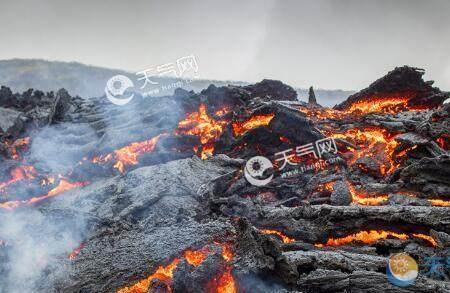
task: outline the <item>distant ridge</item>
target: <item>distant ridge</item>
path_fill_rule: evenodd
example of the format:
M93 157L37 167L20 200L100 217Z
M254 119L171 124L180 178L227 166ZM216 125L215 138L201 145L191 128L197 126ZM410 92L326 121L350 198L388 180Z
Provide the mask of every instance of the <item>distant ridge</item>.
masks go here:
M135 73L117 69L113 69L83 64L78 62L72 62L50 61L39 59L11 59L9 60L0 60L0 85L8 86L15 92L22 92L30 88L37 89L44 91L55 91L61 88L65 88L71 95L77 95L86 98L102 96L107 80L113 76L118 74L122 74L128 76L133 80L137 79ZM353 91L331 90L315 89L317 97L319 103L326 106L331 106L342 101L354 92ZM218 86L224 86L229 84L242 86L250 84L247 82L233 81L203 80L199 79L189 83L184 83L183 88L197 92L206 88L211 84ZM181 79L166 77L152 77L152 79L160 83L160 85L167 85L175 83ZM307 101L308 94L307 89L302 89L296 88L300 100ZM167 95L172 94L173 88L169 91L165 91L160 95Z

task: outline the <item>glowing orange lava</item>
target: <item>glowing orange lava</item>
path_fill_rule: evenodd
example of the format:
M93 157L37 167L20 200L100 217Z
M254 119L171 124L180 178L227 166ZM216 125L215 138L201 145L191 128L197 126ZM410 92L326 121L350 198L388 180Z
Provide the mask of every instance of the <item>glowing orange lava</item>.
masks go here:
M341 111L323 107L315 107L311 108L303 107L299 107L298 110L303 113L310 119L314 121L316 121L328 119L341 119L346 117L346 113Z
M208 292L215 293L236 293L237 291L237 287L234 279L231 273L231 269L228 267L224 273L218 277L213 279L210 283L208 287L211 288Z
M283 243L291 243L296 241L296 240L287 236L280 232L275 230L265 229L259 229L259 231L265 234L272 235L276 235L280 237L282 239Z
M405 240L411 238L407 234L388 231L378 230L370 230L368 231L361 231L344 237L338 238L329 238L325 244L315 244L316 247L333 246L340 246L358 242L366 244L372 244L382 239L386 239L390 237L396 238L401 240ZM437 245L436 241L431 237L427 235L421 234L412 234L413 237L420 238L426 240L433 246Z
M234 136L240 136L252 129L254 129L260 126L268 126L271 121L274 118L275 114L261 114L259 115L255 115L246 120L242 122L234 122L232 125Z
M81 251L84 248L85 244L83 243L80 245L69 254L68 258L71 260L75 260L77 256Z
M6 209L8 210L12 210L20 206L29 204L33 204L52 197L78 187L82 187L91 183L89 182L78 182L72 183L65 179L61 179L58 185L47 193L46 195L35 197L27 200L13 201L8 201L0 204L0 208Z
M417 238L419 238L423 239L427 241L434 247L438 246L437 245L437 242L430 236L422 234L413 233L412 235Z
M333 187L335 182L333 181L329 182L328 182L320 184L316 189L317 192L329 192L329 193L333 192Z
M446 150L450 150L450 135L448 134L444 134L442 135L436 139L436 141L442 149Z
M374 197L372 197L368 194L364 192L360 191L357 191L353 185L350 182L346 181L347 185L352 197L352 202L356 204L365 205L378 205L386 201L387 201L388 197L387 195L378 195Z
M407 105L408 101L412 98L414 94L410 93L405 93L401 94L393 94L381 97L372 97L352 103L344 112L351 113L362 113L364 114L377 112L378 113L385 113L394 114L408 110L412 110Z
M436 199L429 199L428 201L431 205L436 206L446 207L450 207L450 201L446 200Z
M159 266L157 270L147 278L143 279L131 286L122 288L117 291L117 293L147 293L152 280L157 279L165 283L171 293L172 288L171 288L173 280L173 271L181 261L184 258L191 265L197 267L205 260L210 251L208 245L198 250L188 250L184 252L182 258L175 258L172 262L165 266ZM222 293L230 293L237 292L233 276L231 274L231 270L228 266L224 273L220 276L211 281L211 285L207 288L211 288L211 292ZM214 243L222 247L222 256L226 262L230 262L233 256L231 248L228 244L224 244ZM230 291L234 288L235 291Z
M219 138L223 131L223 127L229 122L221 119L217 121L210 117L207 112L205 104L201 104L198 111L191 113L187 115L186 119L179 122L178 127L175 131L176 135L184 134L185 135L191 135L198 136L202 145L203 149L201 155L202 158L206 158L208 154L209 155L214 153L214 142Z
M181 260L180 258L176 258L166 266L159 266L155 272L147 278L144 279L129 287L125 287L117 291L117 293L147 293L150 285L153 279L157 279L163 282L168 286L170 286L172 282L173 274L174 269L175 269Z
M385 175L391 173L398 165L394 160L393 155L398 143L392 134L382 128L370 127L366 127L362 129L353 128L348 130L343 133L330 133L329 136L336 139L339 138L348 140L357 145L361 149L352 151L353 156L350 160L349 164L354 164L359 158L366 157L371 157L380 164L380 174Z
M24 180L33 179L34 179L37 174L37 173L33 166L29 166L25 165L24 166L20 166L13 169L12 169L10 173L11 179L5 182L0 182L0 191L6 187L16 182Z
M12 159L17 160L20 158L18 151L19 148L22 148L28 146L30 142L30 137L24 137L26 138L21 138L14 141L12 142L8 141L4 142L8 149Z
M139 163L138 158L141 154L153 152L155 148L157 143L161 137L167 134L160 134L150 139L140 142L134 142L126 146L111 153L93 158L91 162L98 163L102 163L107 162L113 160L116 162L113 167L120 171L121 173L125 173L125 167L131 165L136 165Z

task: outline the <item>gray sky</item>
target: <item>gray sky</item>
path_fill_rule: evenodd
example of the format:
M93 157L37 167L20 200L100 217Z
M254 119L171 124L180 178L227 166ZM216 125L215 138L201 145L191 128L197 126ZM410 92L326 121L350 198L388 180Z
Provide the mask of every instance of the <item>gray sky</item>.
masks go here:
M407 64L425 68L427 72L427 78L436 80L436 85L450 91L450 1L444 0L383 0L379 1L373 0L267 0L235 1L213 0L154 1L146 0L126 1L110 0L106 1L29 0L0 0L0 59L21 58L40 58L65 61L77 61L93 65L137 71L169 62L193 53L198 59L200 77L225 80L259 81L264 78L279 79L289 84L303 87L312 85L325 88L360 89L396 66Z

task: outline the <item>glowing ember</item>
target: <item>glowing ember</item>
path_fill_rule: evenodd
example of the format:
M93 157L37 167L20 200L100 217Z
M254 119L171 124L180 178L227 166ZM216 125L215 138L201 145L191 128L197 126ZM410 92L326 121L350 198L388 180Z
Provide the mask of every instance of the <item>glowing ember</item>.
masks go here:
M0 203L0 208L6 209L8 210L12 210L20 206L29 204L33 204L52 197L78 187L88 186L89 182L79 182L71 183L65 179L61 179L58 186L49 191L46 195L36 197L26 200L15 201L11 201Z
M159 266L157 270L153 274L131 286L122 288L117 291L117 293L147 293L152 280L157 279L165 283L171 292L171 288L173 280L173 272L174 270L183 258L191 265L197 267L205 260L210 251L208 246L206 246L201 249L196 251L190 250L185 251L182 258L176 258L166 266ZM230 293L237 292L233 277L232 277L230 268L229 268L218 278L213 280L213 288L212 292L217 292ZM220 245L222 248L222 256L227 262L231 261L233 254L229 245L225 244L215 243L216 245ZM233 289L234 287L234 291L230 291Z
M318 192L326 192L330 193L333 192L333 186L335 182L333 181L329 182L323 183L318 186L316 190Z
M315 247L334 246L340 246L350 244L356 242L367 244L372 244L382 239L386 239L390 237L396 238L402 240L410 239L407 234L380 230L381 231L373 230L368 231L362 231L340 238L331 238L327 240L326 244L316 244ZM426 240L433 246L437 245L436 241L431 237L427 235L421 234L412 234L413 237L420 238Z
M386 96L380 97L372 97L362 100L356 102L351 105L346 111L348 113L375 113L373 112L394 114L410 109L407 105L408 101L413 97L413 93L406 93L402 94L394 94Z
M84 247L86 245L83 243L75 249L70 253L68 257L69 257L70 260L74 260Z
M210 117L207 112L205 104L200 104L198 112L194 112L187 115L187 118L179 122L178 127L175 131L176 136L181 134L198 136L203 147L201 157L206 158L208 154L212 154L214 150L214 142L219 138L223 131L223 127L229 122L223 120L221 121L217 121Z
M220 276L219 277L212 280L208 287L211 288L210 292L219 293L236 293L237 291L237 287L235 283L235 281L231 273L231 269L228 267L224 273Z
M0 182L0 191L6 187L16 182L24 180L33 179L34 179L37 174L36 170L31 166L20 166L11 170L10 174L11 178L11 179L5 182Z
M225 261L229 262L233 259L234 255L234 254L231 248L231 245L230 245L226 243L222 243L214 242L214 244L220 246L222 249L222 256Z
M12 159L17 160L20 158L18 151L19 148L22 148L28 146L30 142L30 138L28 137L24 137L26 138L21 138L16 140L12 142L8 141L5 142L6 147L7 146Z
M220 109L215 112L215 115L219 117L221 117L228 113L229 112L231 108L229 107L224 107Z
M184 253L184 257L185 257L187 262L193 266L197 267L198 266L206 259L208 251L205 249L202 250L194 251L189 250Z
M207 159L208 157L213 155L214 151L214 145L213 143L209 143L202 146L201 156L201 159Z
M140 281L132 286L123 288L118 290L117 293L147 293L150 285L153 279L157 279L163 281L166 285L170 286L172 281L174 268L176 268L181 259L175 258L171 263L166 266L159 266L155 272L147 278Z
M295 242L295 239L289 237L280 232L275 230L265 229L260 229L259 231L265 234L272 235L276 235L280 237L282 239L283 243L290 243Z
M398 144L393 135L386 131L385 129L373 127L368 127L361 129L350 129L341 134L334 134L332 133L328 136L335 138L340 138L352 141L355 144L361 149L352 151L353 157L350 161L350 164L354 164L359 158L366 157L371 157L380 164L380 174L385 175L391 173L398 164L394 163L393 154Z
M442 149L446 150L450 150L450 135L448 134L443 134L443 135L436 139L436 141Z
M361 242L365 244L371 244L376 242L381 239L386 239L389 237L393 237L404 240L408 239L408 235L393 232L383 231L369 230L371 231L363 231L340 238L330 238L325 245L321 244L316 244L317 247L330 246L339 246L349 244L355 242Z
M450 207L450 201L446 200L436 199L429 199L428 201L431 205L436 206L446 207Z
M235 136L240 136L244 134L250 130L254 129L260 126L268 126L271 121L274 118L275 114L262 114L260 115L255 115L246 120L242 122L235 122L232 124L233 132Z
M131 165L136 165L139 163L138 158L141 154L153 152L155 148L157 143L161 137L167 134L161 134L147 140L140 142L135 142L128 145L111 153L93 158L91 162L98 163L102 163L110 161L115 160L114 168L118 169L121 173L125 173L125 167Z
M413 111L427 109L427 107L422 106L422 108L408 106L408 101L416 95L413 93L400 93L398 94L390 94L383 96L375 97L368 97L362 100L357 101L353 103L345 110L339 110L322 107L308 107L300 106L299 110L307 115L307 117L315 121L330 119L340 119L353 118L356 116L362 116L370 113L387 114L396 114L405 111Z
M305 113L307 117L314 121L316 121L328 119L340 119L345 118L346 114L347 113L329 108L314 107L314 108L299 107L301 108L297 109L301 112Z
M355 187L349 182L347 180L347 185L352 197L352 202L356 204L365 205L378 205L386 201L387 201L388 197L387 195L379 195L375 197L371 197L367 194L363 192L359 191L356 191Z
M423 239L427 241L434 247L438 246L437 245L437 242L430 236L422 234L412 234L414 237Z

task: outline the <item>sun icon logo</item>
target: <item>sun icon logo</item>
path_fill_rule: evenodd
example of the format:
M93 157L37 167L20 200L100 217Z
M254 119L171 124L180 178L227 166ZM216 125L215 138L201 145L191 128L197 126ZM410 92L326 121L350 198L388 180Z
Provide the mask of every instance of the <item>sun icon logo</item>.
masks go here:
M398 253L390 256L387 266L386 270L388 279L391 283L397 286L404 287L410 285L414 282L418 275L418 267L417 263L411 256L406 253Z

